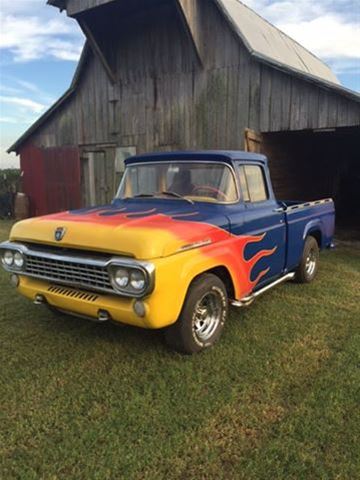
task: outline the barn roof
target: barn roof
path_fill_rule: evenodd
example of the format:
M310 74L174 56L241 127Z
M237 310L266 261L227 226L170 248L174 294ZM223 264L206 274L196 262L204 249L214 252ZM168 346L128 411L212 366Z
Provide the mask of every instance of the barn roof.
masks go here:
M238 0L213 0L219 8L248 50L257 60L299 76L324 88L329 89L356 102L360 102L360 94L342 86L335 75L327 65L313 54ZM60 99L47 111L8 149L8 153L13 152L18 152L20 146L59 108L75 93L85 64L91 49L86 41L79 64L70 87ZM84 8L83 0L47 0L48 4L63 10L74 2ZM105 3L118 0L87 0L89 8Z
M47 4L57 7L61 9L65 9L66 7L66 0L47 0Z
M235 30L247 47L250 53L260 58L307 75L340 85L340 82L330 68L325 63L294 40L238 0L216 0L219 7L230 22Z

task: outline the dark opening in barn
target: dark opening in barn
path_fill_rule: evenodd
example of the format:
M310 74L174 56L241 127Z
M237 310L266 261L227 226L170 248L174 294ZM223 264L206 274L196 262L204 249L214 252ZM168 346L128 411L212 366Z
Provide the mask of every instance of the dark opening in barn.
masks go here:
M335 198L339 222L352 227L359 223L360 200L359 189L360 95L344 88L327 65L237 0L133 0L48 0L49 4L59 8L77 20L87 39L73 82L62 98L31 127L10 149L20 154L25 190L30 198L32 215L85 205L108 202L113 196L122 173L124 158L132 154L152 151L202 149L246 149L265 152L269 157L276 192L279 198L313 200L330 196Z
M332 197L336 201L338 226L360 229L360 164L359 160L360 144L360 137L359 130L355 128L340 128L338 129L324 129L286 133L281 132L264 134L264 143L263 150L267 152L272 160L271 164L272 174L276 188L278 198L300 198L307 200L322 197Z

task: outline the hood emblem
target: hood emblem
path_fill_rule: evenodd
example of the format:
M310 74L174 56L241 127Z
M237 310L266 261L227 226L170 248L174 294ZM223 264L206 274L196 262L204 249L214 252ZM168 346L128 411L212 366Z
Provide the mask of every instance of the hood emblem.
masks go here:
M66 233L66 228L64 227L58 227L55 231L55 240L59 242L63 239Z

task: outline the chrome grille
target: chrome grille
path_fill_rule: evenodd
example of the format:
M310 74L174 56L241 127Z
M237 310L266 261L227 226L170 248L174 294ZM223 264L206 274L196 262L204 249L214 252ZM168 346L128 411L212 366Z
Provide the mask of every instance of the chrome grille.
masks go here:
M31 254L26 256L26 273L37 278L42 278L63 284L75 284L89 289L113 291L108 272L106 267L75 262L76 261L64 261L53 258L36 256Z

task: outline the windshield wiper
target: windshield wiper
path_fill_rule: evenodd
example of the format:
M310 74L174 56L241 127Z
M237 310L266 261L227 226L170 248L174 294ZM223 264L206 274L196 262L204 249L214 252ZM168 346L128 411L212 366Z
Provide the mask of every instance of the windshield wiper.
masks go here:
M157 195L169 196L181 199L186 201L193 205L195 204L192 200L185 197L175 192L169 191L163 191L161 192L151 193L147 194L143 193L135 195L132 197L126 197L130 199L133 198L153 198L159 196Z
M155 196L155 194L154 193L150 194L149 194L141 193L143 194L139 194L132 196L134 197L128 197L131 198L151 198Z
M190 199L175 192L169 191L163 191L159 194L169 196L181 199L186 201L193 205L194 205L194 201L193 201Z

